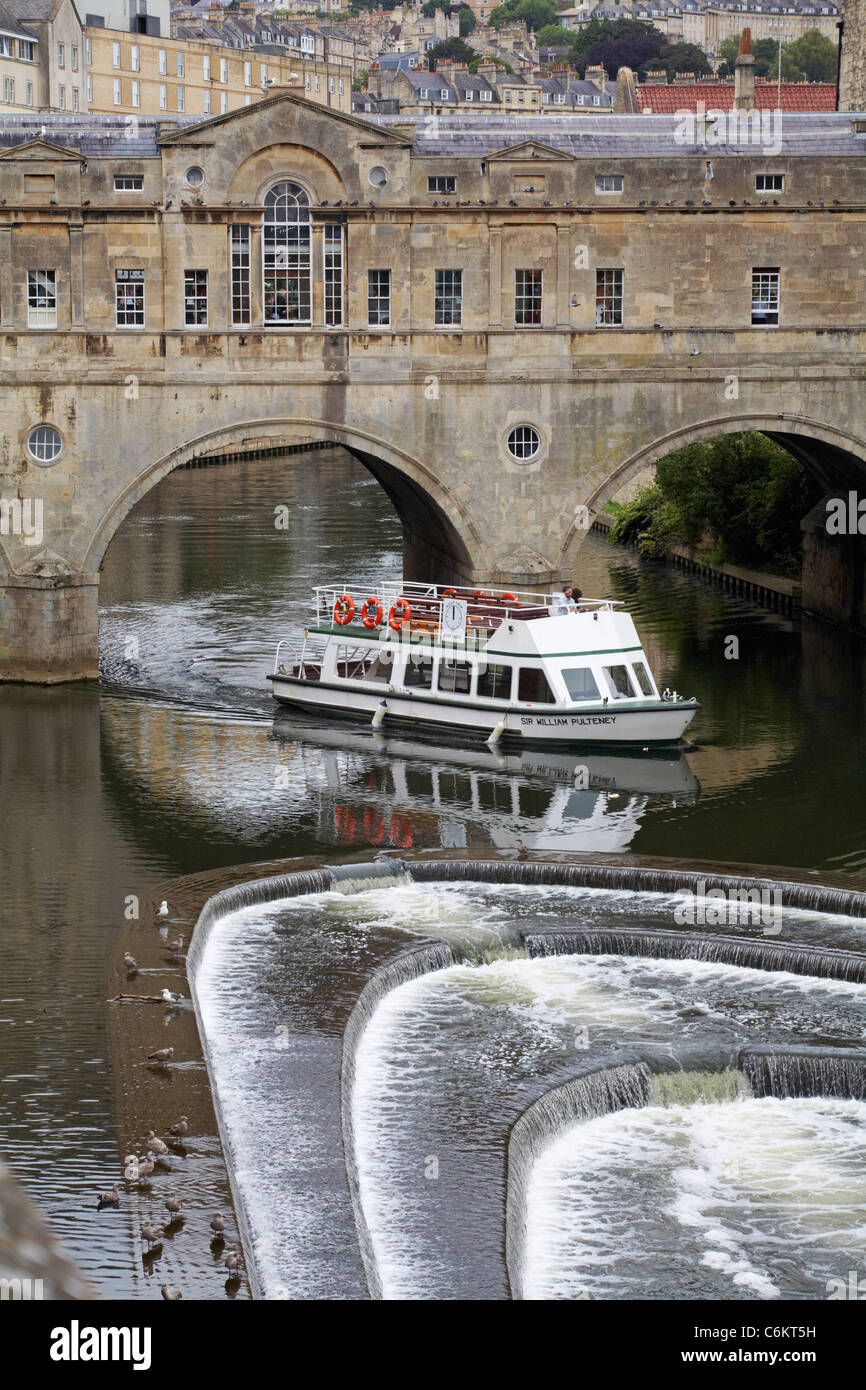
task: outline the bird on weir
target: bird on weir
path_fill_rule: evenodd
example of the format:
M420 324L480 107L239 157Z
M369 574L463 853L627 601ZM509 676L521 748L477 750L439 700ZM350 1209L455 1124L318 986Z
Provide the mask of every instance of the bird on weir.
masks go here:
M147 1055L148 1060L152 1060L163 1066L169 1064L172 1058L174 1051L173 1047L158 1049Z
M97 1204L98 1209L106 1206L111 1207L119 1207L120 1203L120 1194L116 1183L114 1184L110 1192L100 1194Z

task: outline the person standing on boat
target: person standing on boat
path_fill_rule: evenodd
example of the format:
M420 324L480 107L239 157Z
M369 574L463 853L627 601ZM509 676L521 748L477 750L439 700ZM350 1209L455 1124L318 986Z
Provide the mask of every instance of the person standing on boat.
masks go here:
M583 592L576 586L566 585L562 593L555 596L554 605L554 611L556 615L577 611Z

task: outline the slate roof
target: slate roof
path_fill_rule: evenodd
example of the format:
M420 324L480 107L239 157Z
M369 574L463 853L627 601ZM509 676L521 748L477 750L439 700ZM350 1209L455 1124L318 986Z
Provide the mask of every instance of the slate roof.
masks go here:
M32 42L38 42L38 37L35 32L25 27L16 16L8 4L0 4L0 32Z
M415 124L415 147L419 155L482 158L530 139L578 157L638 158L649 159L681 157L690 150L675 139L680 124L670 115L555 114L524 114L517 126L512 114L496 111L444 114L433 124L423 117L391 116L364 116L370 125L384 129ZM136 136L130 139L127 118L122 115L35 113L4 114L0 119L0 148L5 149L42 136L46 141L73 150L83 157L154 157L157 153L158 133L203 123L200 115L175 116L170 120L144 116L138 119ZM866 155L866 136L854 133L852 113L836 112L812 113L787 113L780 127L781 155ZM713 146L715 155L751 153L757 147L749 145ZM703 157L704 151L697 145L692 152Z

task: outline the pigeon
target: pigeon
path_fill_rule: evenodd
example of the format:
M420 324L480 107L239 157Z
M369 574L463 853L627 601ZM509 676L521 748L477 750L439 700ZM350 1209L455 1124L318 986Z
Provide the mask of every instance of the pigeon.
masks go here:
M174 993L166 988L163 988L162 993L163 1000L167 1003L178 1003L184 1000L185 996L180 993Z
M239 1277L240 1261L240 1257L236 1250L229 1250L226 1256L225 1263L225 1267L228 1272L230 1277L234 1278Z
M148 1220L142 1225L141 1232L143 1238L147 1243L149 1249L161 1239L162 1231L154 1226L150 1218Z
M218 1211L212 1215L210 1223L211 1229L217 1238L222 1238L225 1230L225 1219Z
M119 1207L120 1203L120 1194L117 1186L115 1183L110 1192L100 1194L97 1205L98 1209L105 1206L114 1207Z
M161 903L159 908L155 914L159 917L165 917L169 915L169 910L167 900L163 900Z
M147 1055L148 1060L152 1060L161 1065L166 1065L171 1062L174 1051L173 1047L158 1049Z
M181 1212L182 1208L180 1201L174 1196L170 1195L164 1202L165 1209L169 1213L171 1217L175 1217Z
M171 1126L168 1131L169 1135L178 1140L182 1140L187 1134L189 1130L189 1125L188 1118L183 1114L177 1123Z
M168 1153L168 1147L163 1140L157 1138L153 1130L149 1130L145 1135L146 1141L146 1146L149 1152L155 1155L164 1155Z
M182 1294L179 1289L162 1284L160 1289L163 1299L170 1301L177 1301L182 1299Z
M124 963L127 970L131 973L137 972L138 967L138 963L128 950L124 955Z

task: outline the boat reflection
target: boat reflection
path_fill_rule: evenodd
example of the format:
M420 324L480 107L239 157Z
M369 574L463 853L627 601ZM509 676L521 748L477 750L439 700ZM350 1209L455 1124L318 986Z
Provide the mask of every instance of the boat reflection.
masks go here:
M447 746L311 722L294 713L282 712L274 719L273 737L305 760L305 750L318 750L310 769L317 784L321 836L347 846L372 844L402 849L439 843L443 848L495 847L504 849L569 852L614 852L627 850L649 806L660 802L672 805L697 802L700 786L684 754L671 752L646 754L588 751L582 754L530 750L507 753L474 746Z

